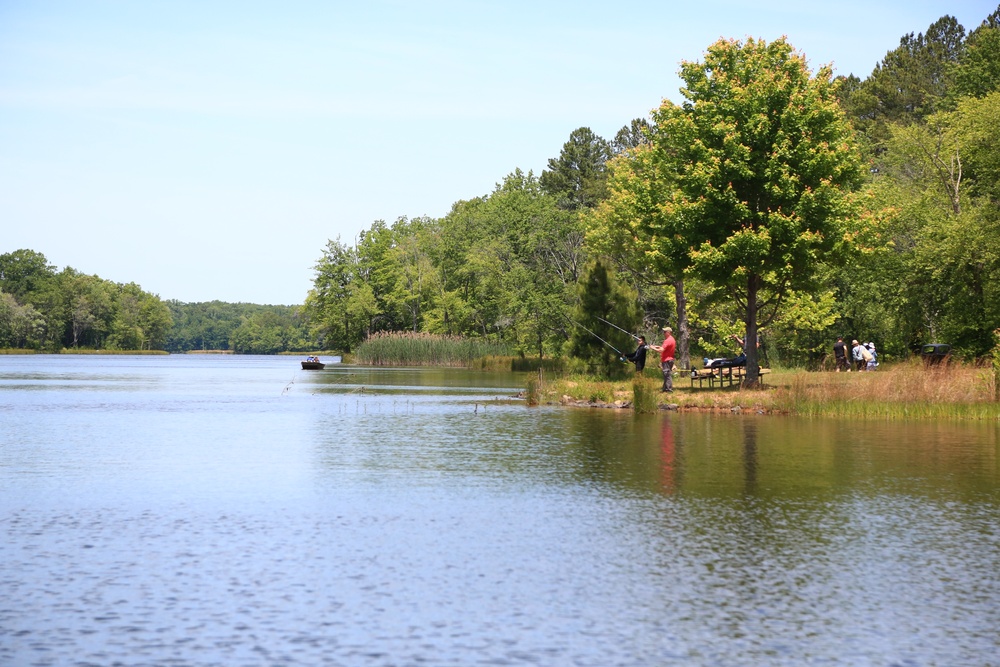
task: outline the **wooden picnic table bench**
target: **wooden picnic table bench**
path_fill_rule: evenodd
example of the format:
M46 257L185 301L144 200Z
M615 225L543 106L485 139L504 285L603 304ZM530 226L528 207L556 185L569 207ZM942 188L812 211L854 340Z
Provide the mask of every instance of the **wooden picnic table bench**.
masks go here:
M694 387L697 381L699 388L703 387L703 383L707 381L711 390L716 387L731 386L741 383L745 377L746 371L745 366L734 366L731 367L707 368L692 370L690 375L691 381L691 386ZM759 381L763 384L763 376L771 372L769 368L759 368Z

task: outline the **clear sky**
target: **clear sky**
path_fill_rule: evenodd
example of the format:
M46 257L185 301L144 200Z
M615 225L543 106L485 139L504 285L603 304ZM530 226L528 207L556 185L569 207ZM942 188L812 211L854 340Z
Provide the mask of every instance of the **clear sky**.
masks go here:
M638 3L581 0L488 2L392 0L236 2L134 0L0 0L0 254L25 247L42 253L59 269L67 266L117 282L134 282L168 300L302 304L313 279L313 266L330 238L350 243L375 220L446 215L454 202L487 194L515 168L540 174L575 129L584 125L608 139L634 118L644 117L665 98L679 101L678 62L700 59L707 46L720 37L787 38L815 67L832 62L837 74L867 75L905 33L920 32L947 13L971 30L997 7L997 0L669 1Z

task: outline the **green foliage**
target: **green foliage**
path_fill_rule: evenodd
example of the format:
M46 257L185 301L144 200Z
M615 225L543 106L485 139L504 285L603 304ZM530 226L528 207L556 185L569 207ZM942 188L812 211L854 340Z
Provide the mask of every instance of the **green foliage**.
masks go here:
M21 348L36 349L41 346L44 339L45 327L45 321L41 313L30 305L20 305L13 295L0 291L0 348Z
M1000 120L1000 91L981 98L960 99L954 110L931 115L925 123L891 126L879 172L869 186L866 205L876 221L878 243L872 253L858 256L840 282L846 320L855 331L870 331L886 336L887 347L900 355L924 342L948 342L959 356L978 357L993 348L992 331L1000 325L1000 214L996 205L1000 191L1000 138L994 130Z
M953 109L956 102L964 97L980 98L1000 89L1000 27L985 24L971 34L954 70L954 86L948 91L949 107Z
M44 290L55 278L55 267L51 266L43 254L32 250L22 249L0 255L0 290L12 295L19 303L29 303L32 298Z
M401 218L390 227L379 221L361 235L354 249L338 241L331 241L316 267L317 275L306 303L306 314L318 338L349 350L373 333L405 330L450 335L473 336L512 346L517 352L543 355L557 352L566 335L565 320L584 255L582 229L576 216L559 208L555 198L544 193L537 178L518 170L508 176L490 196L456 203L448 216L439 220Z
M575 210L586 207L593 207L604 198L606 173L605 164L611 155L611 148L607 142L586 127L581 127L571 133L569 140L565 143L559 157L548 160L548 170L544 171L539 179L542 189L548 194L556 198L560 207L569 210ZM622 137L623 141L629 141L630 137Z
M685 62L681 69L686 101L681 107L666 101L653 115L655 125L649 162L666 194L658 197L660 213L649 221L651 237L669 238L672 248L686 247L691 269L710 283L727 288L745 310L744 320L748 349L748 383L756 382L757 359L754 353L757 327L776 317L781 300L790 289L811 289L819 263L836 261L844 248L848 220L853 214L852 199L846 195L860 178L860 163L849 126L840 111L830 68L822 68L812 77L803 57L782 39L769 43L751 39L744 43L722 40L710 46L703 62Z
M166 347L170 352L207 351L231 351L242 354L271 354L293 351L303 351L323 348L311 336L300 307L288 306L225 303L218 301L194 303L172 301L168 303L174 322Z
M579 302L572 315L574 325L569 342L569 354L587 362L590 371L606 377L622 375L630 366L623 365L619 359L619 352L631 351L634 346L633 338L608 324L609 322L627 331L634 331L641 322L641 314L637 308L636 294L617 281L613 271L602 260L595 260L584 273L579 289Z
M0 291L7 293L0 308L0 342L37 349L82 348L121 350L146 350L163 349L172 324L169 308L157 296L143 291L137 284L114 283L94 275L84 275L69 267L57 273L41 253L28 249L0 255Z
M803 365L809 367L817 367L831 350L832 342L837 336L832 332L838 316L835 294L831 289L815 293L790 291L785 297L779 313L765 335L761 337L771 365L780 360L784 365Z

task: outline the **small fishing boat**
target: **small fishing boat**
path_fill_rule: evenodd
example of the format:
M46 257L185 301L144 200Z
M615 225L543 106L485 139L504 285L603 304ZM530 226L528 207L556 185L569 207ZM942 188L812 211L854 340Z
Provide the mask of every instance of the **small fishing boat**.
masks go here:
M301 362L302 370L322 370L326 365L320 361L319 357L308 357L307 359Z

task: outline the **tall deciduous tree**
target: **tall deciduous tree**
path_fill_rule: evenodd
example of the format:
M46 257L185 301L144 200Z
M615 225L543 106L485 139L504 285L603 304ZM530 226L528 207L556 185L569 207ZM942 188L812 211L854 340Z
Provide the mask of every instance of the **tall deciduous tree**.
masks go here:
M10 294L20 303L27 303L31 301L33 294L46 284L52 282L55 277L55 267L49 264L45 256L41 252L25 249L21 249L0 255L0 289Z
M684 62L681 69L685 102L679 106L667 101L654 113L653 162L671 189L654 233L680 240L689 247L693 270L714 283L726 286L745 312L748 386L758 382L757 329L768 315L773 316L783 295L790 289L809 286L819 261L832 257L844 241L846 224L851 208L848 191L860 181L860 162L849 127L838 105L830 67L823 67L812 77L805 58L782 39L772 42L750 39L745 42L721 40L709 47L703 62Z

